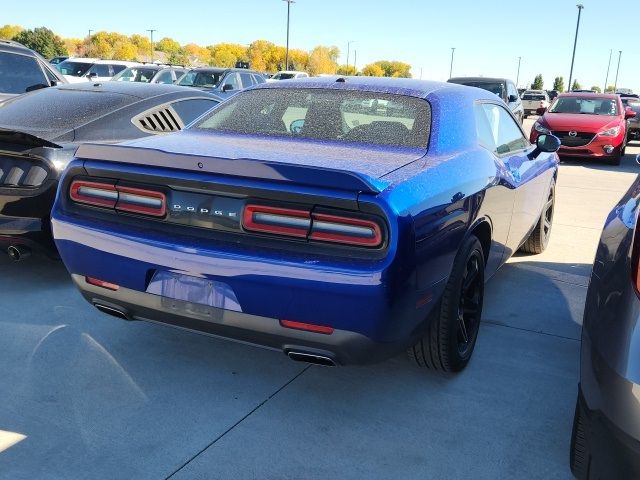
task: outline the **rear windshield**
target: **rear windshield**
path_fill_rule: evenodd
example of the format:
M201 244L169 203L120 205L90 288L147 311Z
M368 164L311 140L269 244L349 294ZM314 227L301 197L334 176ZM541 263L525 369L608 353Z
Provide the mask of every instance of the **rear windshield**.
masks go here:
M524 100L533 100L537 101L544 100L546 99L544 95L540 94L526 94L521 98Z
M177 84L179 85L206 88L216 88L220 82L222 76L222 72L190 71L180 78Z
M618 114L617 102L612 99L591 98L575 96L569 96L565 97L558 97L555 102L549 110L552 113L563 113L584 114L599 115L614 116Z
M64 75L68 75L72 76L81 77L85 75L89 69L94 64L86 62L78 62L66 60L57 65L57 69Z
M426 148L430 130L430 106L425 100L406 96L366 92L313 89L259 89L238 93L194 126L194 128L245 134L286 137L295 137L346 142L352 142L409 147Z
M466 86L481 88L497 95L501 98L505 97L505 85L500 82L491 82L469 81L466 81L459 83Z

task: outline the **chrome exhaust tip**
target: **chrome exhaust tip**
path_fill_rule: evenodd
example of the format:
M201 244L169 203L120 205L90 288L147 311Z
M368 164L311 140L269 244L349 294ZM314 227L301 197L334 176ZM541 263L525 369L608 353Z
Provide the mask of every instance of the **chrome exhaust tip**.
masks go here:
M337 366L336 362L331 358L327 356L317 354L302 352L300 351L290 350L286 352L286 353L289 358L295 361L309 363L317 365L326 366Z
M115 317L126 320L130 320L129 319L126 313L120 309L105 305L98 303L94 303L93 305L102 312Z
M17 262L23 259L28 258L31 254L31 250L27 247L19 245L12 245L7 248L7 253L10 258L15 262Z

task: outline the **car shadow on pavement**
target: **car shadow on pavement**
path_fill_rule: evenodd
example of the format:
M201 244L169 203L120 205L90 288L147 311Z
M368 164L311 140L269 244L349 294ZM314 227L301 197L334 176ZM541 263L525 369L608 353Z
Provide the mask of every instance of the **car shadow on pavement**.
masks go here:
M103 478L117 471L120 478L164 478L209 444L215 443L186 467L175 478L285 478L293 472L300 478L402 478L514 478L514 472L527 472L527 478L568 478L567 453L577 380L579 320L585 288L555 277L566 273L562 264L527 262L507 264L487 283L484 315L475 355L465 372L447 379L412 366L403 355L377 365L339 368L310 367L289 360L279 353L141 322L126 322L103 315L82 300L60 262L7 264L0 261L0 291L9 293L0 304L0 428L25 434L27 439L3 453L3 471L13 478L35 478L43 470L58 478ZM282 455L282 451L295 451L295 455Z
M616 172L636 173L640 173L640 165L635 161L636 153L630 153L629 150L630 147L640 146L639 144L633 143L627 147L627 151L625 155L621 160L620 165L613 165L607 164L604 160L600 160L591 158L575 158L561 157L560 165L573 166L579 166L596 170Z

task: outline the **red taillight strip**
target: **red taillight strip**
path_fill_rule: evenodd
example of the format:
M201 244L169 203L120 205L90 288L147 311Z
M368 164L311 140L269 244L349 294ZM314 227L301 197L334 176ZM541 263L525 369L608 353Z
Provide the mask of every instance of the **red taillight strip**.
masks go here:
M248 205L244 207L243 216L243 225L245 229L252 231L277 234L303 238L307 237L311 223L311 215L309 211L257 205Z
M161 217L165 215L166 211L166 197L164 193L142 189L116 185L116 188L119 193L117 202L115 208L119 210L153 216Z
M288 320L280 320L281 326L288 328L307 331L315 333L327 334L328 335L333 334L334 328L326 326L306 323Z
M114 184L98 182L93 182L81 180L75 180L71 183L70 190L70 196L73 201L80 203L113 208L118 198L118 194Z
M379 246L382 242L382 231L380 227L376 222L369 220L331 215L326 214L312 213L313 222L311 232L308 239L315 240L333 242L355 245L374 247Z
M108 282L102 280L86 276L85 280L88 284L104 288L109 290L116 291L119 289L119 286L116 284Z

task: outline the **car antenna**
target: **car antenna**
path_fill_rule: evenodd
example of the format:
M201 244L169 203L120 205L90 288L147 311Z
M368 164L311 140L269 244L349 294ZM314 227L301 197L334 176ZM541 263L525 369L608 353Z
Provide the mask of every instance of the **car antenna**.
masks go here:
M344 77L340 77L336 79L336 83L346 83L346 79Z

